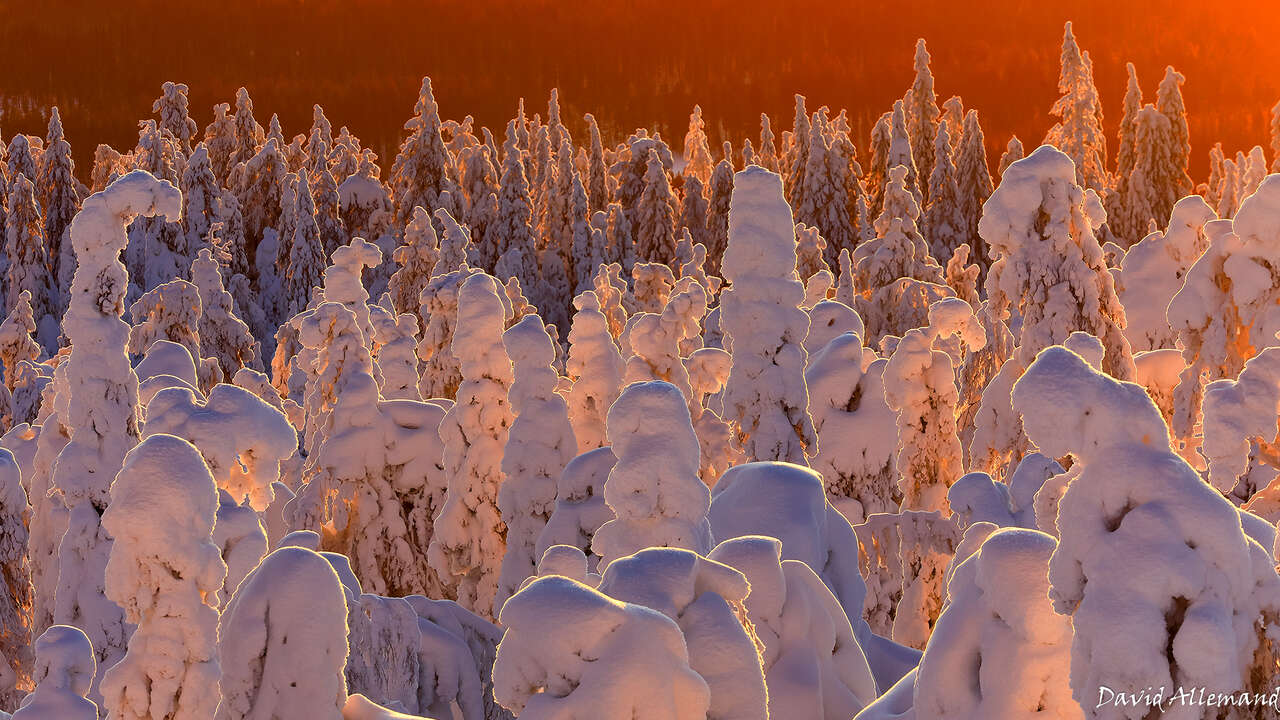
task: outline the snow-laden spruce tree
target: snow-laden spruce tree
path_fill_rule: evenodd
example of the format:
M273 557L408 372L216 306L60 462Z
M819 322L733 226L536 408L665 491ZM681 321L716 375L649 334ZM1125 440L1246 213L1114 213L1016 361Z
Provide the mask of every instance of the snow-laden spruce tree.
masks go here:
M237 503L246 501L257 512L265 511L274 498L273 485L280 477L282 463L296 452L297 435L283 412L249 390L233 385L220 383L214 386L205 399L186 387L168 387L157 392L147 405L147 417L142 430L142 438L163 434L179 437L193 444L198 450L219 488L229 493Z
M659 153L655 150L650 150L648 155L643 190L630 216L636 237L636 254L640 260L655 263L672 264L675 256L676 239L675 234L678 206L665 168Z
M416 314L404 313L397 316L380 305L369 305L372 330L372 348L375 373L381 396L386 399L399 399L422 400L417 391L420 378L417 368L419 363L416 353L418 322Z
M381 400L373 373L373 363L354 314L336 302L326 302L305 318L300 327L302 344L316 353L317 420L304 473L308 482L285 511L293 517L293 527L320 531L324 550L347 555L362 584L377 594L439 594L442 590L423 553L412 548L430 542L430 518L438 507L442 481L436 464L442 449L433 432L444 414L438 406L406 400Z
M781 460L802 464L818 449L807 407L809 399L803 376L807 357L802 345L808 330L808 315L800 308L805 290L796 273L796 238L790 209L783 197L781 177L755 165L735 174L728 246L721 269L730 286L721 293L721 327L737 349L724 393L725 418L733 423L749 460Z
M953 358L944 350L944 343L954 336L970 349L979 350L985 345L985 332L967 303L957 298L949 298L933 304L929 309L929 326L911 330L901 338L885 366L883 379L886 404L897 413L897 466L903 509L950 511L946 501L946 491L963 473L963 454L956 426L959 407L959 400Z
M1130 379L1134 372L1130 346L1123 333L1126 315L1115 291L1113 276L1106 266L1095 232L1106 216L1096 195L1076 184L1076 167L1067 155L1048 144L1007 168L1000 184L985 205L979 231L989 247L994 261L985 281L989 313L1006 322L1014 311L1021 317L1018 358L1027 366L1041 349L1062 342L1073 331L1085 331L1102 340L1105 350L1103 370L1120 379Z
M437 105L433 95L431 79L424 76L414 110L415 114L404 126L410 133L402 144L392 167L390 184L395 205L395 221L398 226L405 226L412 217L413 209L419 205L431 211L443 206L441 199L442 194L456 189L456 168L443 142L440 132L441 123Z
M97 720L98 707L88 698L96 667L94 650L88 637L82 630L74 626L56 625L45 631L35 642L35 689L24 698L13 716L21 720L44 720L48 718L63 720Z
M292 236L288 242L287 264L283 277L283 294L280 305L285 318L298 314L307 308L313 288L318 285L325 266L322 244L315 216L315 207L307 174L303 172L297 179L296 203L293 209Z
M1015 162L1021 159L1026 155L1021 141L1014 134L1007 143L1006 150L1002 153L997 170L997 180L1002 177L1006 169Z
M245 322L236 314L234 297L224 288L220 265L213 257L209 249L202 248L191 266L191 281L197 288L202 309L198 326L201 348L216 360L224 378L232 378L242 368L261 370L260 344L254 337Z
M809 410L820 442L811 466L823 476L829 501L852 523L860 523L873 513L896 511L901 501L897 480L895 451L897 440L895 428L896 414L885 402L883 379L886 360L875 358L873 351L863 347L861 337L852 331L836 337L811 356L805 375L810 394Z
M713 161L708 143L702 111L700 105L695 105L689 119L688 130L684 137L684 148L683 155L685 163L683 174L687 177L696 178L701 184L705 184L709 179L713 169Z
M1276 410L1280 405L1280 347L1271 346L1266 348L1246 362L1238 377L1215 380L1207 385L1204 391L1201 453L1207 461L1207 481L1222 493L1255 498L1245 508L1258 513L1262 505L1271 501L1253 494L1263 486L1268 488L1267 496L1274 496L1274 491L1279 488L1253 482L1252 474L1263 464L1275 466L1277 458L1275 444L1280 435Z
M389 280L388 289L391 295L392 306L397 313L416 312L419 308L419 297L429 281L440 253L437 237L430 215L424 208L416 207L404 233L403 242L393 253L392 257L398 268Z
M526 578L536 573L536 543L554 509L557 483L566 465L578 452L578 444L569 420L569 410L565 400L555 392L559 378L552 366L556 352L552 341L539 315L529 314L503 333L502 342L511 363L514 380L508 390L508 401L515 416L502 455L502 471L505 479L498 491L497 504L506 528L506 544L494 604L494 616L499 615L502 606Z
M11 183L8 201L8 212L5 218L5 243L7 274L4 284L6 307L11 309L16 307L22 294L28 293L33 319L36 324L37 338L42 348L51 355L57 352L59 330L57 316L61 300L60 292L49 270L45 236L40 213L31 180L19 174Z
M162 86L162 95L152 103L152 112L159 116L159 127L173 136L180 143L184 153L191 153L192 140L198 129L195 121L190 118L188 112L188 85L166 81Z
M446 500L434 521L434 534L428 551L431 566L447 584L457 587L457 598L460 605L482 616L491 617L502 557L506 549L505 530L498 504L498 493L506 477L501 464L513 419L508 393L513 381L511 363L500 343L508 313L493 277L477 273L466 279L458 293L458 321L450 348L460 362L462 379L455 403L440 422L439 433L444 445L443 465L449 479Z
M1081 357L1059 346L1043 351L1015 386L1012 398L1032 442L1048 457L1073 456L1072 477L1061 498L1057 515L1059 543L1049 562L1050 595L1056 612L1070 615L1074 628L1070 676L1073 695L1091 718L1142 717L1148 709L1095 708L1101 688L1205 688L1209 693L1270 692L1276 680L1273 644L1280 620L1280 583L1271 554L1241 528L1245 516L1173 452L1168 431L1158 410L1140 386L1121 382L1093 370Z
M1164 76L1158 88L1156 106L1159 112L1169 120L1172 135L1171 172L1175 200L1193 192L1194 184L1188 173L1191 153L1187 115L1181 89L1185 77L1171 66L1166 66Z
M569 348L566 366L566 375L573 384L565 394L574 433L577 440L579 453L608 445L606 430L606 416L609 408L620 394L625 363L610 333L606 316L601 311L599 300L594 291L586 291L576 297L573 302L578 311L574 315L568 336Z
M48 126L48 137L41 157L38 194L44 225L44 236L48 245L47 251L52 279L58 288L68 288L75 265L72 245L65 236L73 217L80 207L80 197L70 145L65 138L58 108L54 106L51 110ZM37 182L37 176L27 174L28 179ZM16 177L11 172L10 182Z
M965 558L958 552L948 572L947 603L937 621L915 677L914 717L924 720L976 720L993 717L1012 718L1034 717L1076 720L1084 717L1080 704L1089 705L1087 697L1078 705L1068 684L1072 630L1070 618L1053 612L1046 570L1057 544L1053 537L1035 530L1013 529L989 530L984 541Z
M684 635L691 669L702 677L711 692L707 718L714 720L763 720L768 717L765 677L750 621L743 617L743 602L751 588L745 576L739 570L685 549L669 548L648 548L609 564L598 584L599 591L617 600L647 607L662 613L677 623Z
M932 197L927 179L931 177L935 166L937 149L935 139L940 115L934 85L934 79L929 66L930 58L924 38L916 40L914 62L915 78L904 99L908 132L910 140L911 152L920 177L927 180L920 183L924 201L930 201Z
M1280 272L1274 268L1280 255L1280 238L1275 220L1280 216L1280 175L1268 176L1255 193L1243 201L1233 221L1212 221L1203 226L1209 246L1184 275L1183 285L1168 304L1167 318L1176 335L1186 365L1174 393L1174 413L1170 427L1180 446L1181 455L1198 466L1193 449L1205 382L1237 376L1249 358L1265 347L1277 344L1276 334L1280 329L1280 313L1275 309L1280 292Z
M553 575L536 580L506 602L500 622L506 628L493 669L495 700L524 720L551 720L555 718L590 717L602 720L700 720L708 716L711 695L705 680L690 668L688 648L679 626L665 614L642 606L617 601L592 588L563 576Z
M602 570L612 561L648 547L678 547L704 554L711 549L710 527L706 515L710 500L709 492L698 476L700 452L685 396L672 384L659 380L628 385L608 412L608 434L617 462L610 471L604 486L604 498L616 516L596 531L591 544L593 553L601 558L599 566Z
M966 114L954 157L961 212L964 218L964 237L973 249L975 259L984 274L991 261L989 250L980 236L978 228L984 204L994 190L987 158L983 133L979 121L978 111L970 109ZM1021 146L1018 144L1018 158L1021 158ZM1011 148L1016 141L1016 137L1010 141ZM939 261L944 262L946 258L939 257Z
M1139 111L1134 119L1135 129L1135 151L1134 166L1125 188L1126 195L1123 210L1125 216L1121 226L1130 234L1122 239L1131 241L1146 232L1152 222L1162 223L1180 197L1178 172L1175 163L1176 140L1169 119L1149 103Z
M223 669L216 720L244 720L266 717L282 720L340 720L347 693L344 671L348 649L346 597L337 573L324 556L300 547L283 547L269 554L244 581L221 616L218 626L218 662Z
M743 608L762 647L760 658L767 681L769 717L837 718L855 715L876 696L876 684L862 648L854 636L852 626L832 592L812 569L797 559L782 559L782 542L772 537L745 535L720 542L708 557L741 571L751 585Z
M10 450L0 448L0 624L5 630L0 636L0 702L11 709L32 686L32 611L33 591L27 554L28 526L31 516L19 466Z
M1044 138L1044 144L1054 146L1071 159L1075 170L1075 184L1102 193L1108 186L1106 139L1102 127L1102 106L1093 77L1093 64L1088 52L1081 52L1073 34L1071 21L1065 23L1058 88L1061 97L1051 107L1051 113L1060 118Z
M87 198L71 226L70 235L78 262L62 327L73 348L64 364L68 398L63 424L72 430L69 442L58 455L52 473L52 487L61 494L69 512L67 532L59 548L58 575L54 621L84 627L93 643L100 670L114 665L124 651L126 628L122 609L104 596L105 571L111 549L111 536L100 520L109 503L111 481L124 463L126 453L138 442L137 378L125 353L130 326L121 318L128 277L119 257L128 241L125 229L137 214L178 219L182 199L176 187L143 171L133 171L119 178L105 190Z
M957 246L967 240L962 212L960 192L956 177L956 170L949 153L950 129L944 120L937 127L934 152L936 160L927 185L929 198L926 210L921 220L921 232L930 245L930 254L936 259L950 258Z
M1173 207L1166 230L1149 235L1128 249L1119 267L1114 273L1118 296L1125 309L1126 323L1125 334L1135 352L1175 347L1176 335L1165 316L1170 302L1182 285L1183 277L1209 246L1209 239L1205 231L1206 224L1217 217L1212 208L1197 194L1182 199Z
M216 484L196 447L173 435L152 435L130 451L111 488L111 503L102 518L102 526L114 539L106 571L105 595L124 609L126 621L136 626L123 659L106 670L101 684L107 715L124 720L162 718L211 718L218 704L218 682L221 674L216 655L218 614L215 604L228 570L212 537L218 503Z

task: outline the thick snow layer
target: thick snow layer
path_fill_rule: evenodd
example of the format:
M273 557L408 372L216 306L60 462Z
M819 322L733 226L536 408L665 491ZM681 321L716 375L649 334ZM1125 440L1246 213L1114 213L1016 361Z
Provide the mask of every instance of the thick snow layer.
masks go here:
M1092 369L1083 359L1062 347L1051 347L1042 352L1014 389L1014 401L1032 441L1048 456L1072 455L1077 464L1057 510L1059 545L1049 564L1050 596L1057 612L1071 615L1074 625L1071 683L1075 699L1085 705L1098 697L1099 687L1204 687L1211 692L1270 691L1274 673L1254 653L1275 631L1280 583L1271 554L1244 532L1240 512L1171 450L1169 435L1156 407L1138 385L1119 382ZM1144 710L1110 707L1090 715L1101 717L1142 717Z
M513 368L514 380L508 391L508 400L516 418L510 429L502 458L502 468L505 478L498 492L497 504L507 529L506 544L495 600L494 614L526 578L536 573L536 543L555 507L557 483L567 463L575 456L578 447L566 402L556 391L558 377L552 365L555 359L555 346L538 314L530 314L503 332L502 341Z
M658 610L677 623L684 635L689 654L689 666L707 682L711 697L707 718L713 720L747 720L767 718L765 678L753 637L737 615L750 589L746 576L734 568L687 550L672 548L649 548L610 563L597 588L614 599Z
M854 637L851 623L833 594L810 567L799 561L782 559L782 542L772 537L744 536L720 542L709 557L741 570L751 585L745 608L763 647L761 657L768 687L770 717L821 718L850 718L876 696L876 684L863 651Z
M535 555L541 556L551 547L557 545L570 545L587 553L591 552L592 538L601 526L615 517L613 511L605 502L604 485L617 460L610 445L583 453L570 460L558 480L554 509L536 544ZM599 559L593 555L589 558L593 566Z
M137 380L126 354L129 326L122 318L128 275L119 258L128 242L126 227L138 215L177 219L181 208L180 192L170 184L142 171L133 171L115 180L108 188L87 198L70 226L70 238L76 251L77 267L71 286L71 297L62 327L73 348L64 366L69 399L65 416L59 411L61 423L71 429L70 441L57 457L51 484L62 494L69 511L67 532L59 548L58 578L54 619L85 629L97 652L99 672L114 664L122 656L127 636L122 609L104 596L104 574L111 548L110 536L100 523L108 502L111 482L124 463L125 454L138 442Z
M673 385L659 380L629 384L610 409L607 424L609 436L617 462L610 471L604 486L604 499L616 516L598 529L592 539L592 550L600 559L601 570L614 560L648 547L678 547L704 554L712 548L711 531L706 514L710 503L709 490L698 477L700 453L698 440L691 423L686 397Z
M142 432L143 438L159 433L181 436L198 448L219 486L231 494L236 503L247 499L255 511L263 512L273 499L272 485L280 476L280 464L296 451L297 434L283 413L248 390L220 382L210 390L207 399L198 398L190 389L178 387L164 389L157 393L147 405L147 417Z
M754 165L735 175L729 222L729 240L721 269L730 286L721 293L720 327L736 349L724 397L726 419L734 422L749 460L805 463L817 450L817 442L808 413L808 394L803 374L807 358L803 345L810 321L803 308L804 288L796 271L796 242L791 210L784 199L781 176Z
M451 345L453 354L460 359L462 382L458 387L457 401L440 423L439 432L444 445L443 463L448 479L448 490L444 504L434 519L434 533L429 549L430 564L445 581L457 587L458 602L466 608L485 616L491 613L505 547L505 529L496 500L505 475L501 466L503 452L513 420L508 394L512 381L511 364L500 342L508 315L493 277L475 273L464 282L458 294L458 322Z
M73 626L55 625L46 630L35 642L35 673L36 689L24 699L14 717L24 720L95 720L99 717L97 706L87 698L95 673L95 659L90 640L82 630Z
M234 720L269 717L285 720L340 720L347 693L343 671L348 650L346 601L343 586L331 565L324 557L304 548L286 547L272 552L246 579L219 620L218 659L223 670L217 720Z
M1051 536L1033 530L1005 529L990 534L976 551L954 567L948 587L949 599L935 627L916 674L914 700L915 717L921 720L981 720L987 718L1084 718L1081 707L1072 697L1068 683L1072 629L1070 616L1056 614L1048 598L1049 586L1046 569L1057 544Z
M216 604L228 570L212 537L218 504L216 484L196 447L173 435L152 435L131 450L111 488L111 503L102 518L102 526L114 538L106 571L106 596L124 609L126 621L136 626L123 659L106 670L101 683L105 706L111 717L140 720L154 717L211 718L218 703L217 685L220 672L215 652L218 618Z
M495 699L524 720L580 719L617 720L701 720L707 717L711 695L705 680L690 668L688 650L680 627L666 615L642 606L617 601L589 587L559 575L537 579L504 605L500 622L506 627L493 670Z

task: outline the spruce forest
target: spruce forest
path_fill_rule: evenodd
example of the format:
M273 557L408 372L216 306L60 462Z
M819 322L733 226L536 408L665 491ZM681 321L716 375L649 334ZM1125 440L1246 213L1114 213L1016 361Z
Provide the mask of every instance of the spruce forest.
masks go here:
M46 134L0 134L0 719L63 720L1092 720L1277 718L1280 706L1280 103L1250 109L1270 122L1247 146L1194 146L1179 70L1148 77L1128 63L1124 98L1102 98L1087 43L1068 22L1047 57L1059 76L1033 136L984 137L981 109L939 92L925 38L900 53L914 77L890 107L834 109L795 94L793 114L761 112L749 135L728 140L724 122L696 103L679 133L655 126L624 131L562 98L490 98L512 114L503 128L443 115L436 98L466 75L424 77L395 144L363 140L316 103L309 123L290 127L242 88L205 112L177 76L160 86L128 145L67 136L73 108L0 98L0 117L41 115Z

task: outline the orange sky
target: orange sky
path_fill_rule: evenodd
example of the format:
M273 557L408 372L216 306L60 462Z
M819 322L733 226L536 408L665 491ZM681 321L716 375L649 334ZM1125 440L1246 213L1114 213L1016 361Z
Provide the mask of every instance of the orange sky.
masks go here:
M346 124L390 163L422 75L432 75L443 115L456 118L469 113L499 134L523 94L532 110L543 110L548 89L559 85L569 127L586 111L594 112L613 142L638 125L657 127L678 147L691 104L701 102L713 140L757 135L758 112L769 111L778 131L790 126L792 92L808 94L810 107L849 108L864 153L869 125L910 85L913 39L923 35L929 43L940 102L955 93L978 110L993 154L1016 131L1029 146L1043 138L1054 98L1062 22L1072 17L1080 44L1092 53L1112 139L1124 89L1124 62L1135 61L1149 102L1167 63L1184 72L1193 146L1193 175L1204 175L1209 146L1219 139L1229 151L1267 143L1268 110L1280 97L1280 10L1265 2L1111 2L1084 0L1047 9L1019 0L978 3L875 3L738 0L709 0L689 9L685 3L656 0L558 3L551 0L474 0L466 4L385 0L270 0L234 3L231 9L162 0L9 1L0 34L4 102L0 130L42 133L49 104L59 105L83 175L97 142L129 147L162 82L173 80L190 84L193 115L203 128L215 102L229 102L240 84L251 89L261 123L278 111L288 135L307 130L312 102L322 103L335 127Z

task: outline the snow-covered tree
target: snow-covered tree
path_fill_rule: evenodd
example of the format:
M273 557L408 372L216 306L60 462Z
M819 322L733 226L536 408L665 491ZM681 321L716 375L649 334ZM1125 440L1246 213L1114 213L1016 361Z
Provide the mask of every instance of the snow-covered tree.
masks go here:
M196 448L181 438L162 434L150 436L129 452L111 488L111 504L102 517L102 527L114 538L106 570L105 595L124 609L126 621L136 626L123 659L106 670L102 682L105 709L111 717L124 719L212 717L220 699L216 688L221 674L216 655L218 613L215 604L228 570L212 537L218 504L216 483Z
M610 333L607 319L601 311L599 299L593 291L586 291L575 298L574 303L578 311L574 316L568 337L570 343L566 366L566 375L573 384L565 394L570 418L577 441L579 453L608 445L606 430L606 416L609 408L620 394L625 363Z
M1169 120L1172 135L1171 174L1175 191L1175 200L1193 192L1194 184L1188 174L1191 150L1187 116L1181 90L1185 77L1171 66L1166 66L1165 74L1157 90L1157 110Z
M944 121L937 126L934 151L936 159L928 184L928 201L927 208L921 220L921 234L929 241L931 255L936 259L950 258L956 247L968 239L966 223L956 176L956 169L952 163L949 151L950 136L948 124Z
M1273 175L1263 182L1256 193L1244 200L1233 221L1210 221L1203 227L1209 246L1185 274L1182 286L1168 303L1167 319L1176 335L1185 365L1174 393L1174 411L1171 428L1183 457L1198 465L1193 449L1205 382L1237 376L1249 358L1263 348L1277 343L1276 332L1280 330L1280 316L1275 309L1280 290L1273 268L1280 251L1276 229L1277 200L1280 196L1280 176Z
M735 174L728 247L724 256L723 273L730 286L721 293L721 325L737 349L724 395L725 418L737 424L737 432L748 457L754 460L782 460L803 464L818 448L808 411L808 394L803 377L806 356L802 344L808 329L808 315L799 307L804 298L804 288L796 272L796 240L791 212L783 197L781 177L755 165Z
M1008 167L1025 156L1023 146L1020 140L1014 134L1010 139L1004 152L1001 156L998 167L998 175L997 179L1001 178Z
M457 314L458 319L450 349L460 362L462 381L457 390L457 400L440 423L439 432L444 445L443 463L449 480L446 500L435 519L434 535L428 552L431 565L448 584L456 586L459 604L484 617L492 612L502 557L506 549L505 530L498 504L498 493L506 477L502 467L503 452L513 420L508 394L513 380L511 363L500 343L508 314L492 276L477 274L468 277L458 291Z
M69 287L75 263L72 247L65 234L80 205L80 199L70 145L65 138L58 108L51 109L46 146L41 158L39 182L39 196L51 275L58 288ZM27 178L35 182L38 178L29 174ZM15 180L15 175L10 173L10 181Z
M535 574L538 557L535 551L536 543L554 508L557 482L567 463L578 453L578 444L569 420L569 409L564 399L556 392L558 377L552 365L556 354L552 340L538 315L531 313L503 333L502 343L511 362L514 379L508 390L508 401L515 416L502 455L503 481L496 498L506 529L506 544L494 604L494 615L499 614L502 606L525 579Z
M1061 56L1061 68L1058 85L1061 96L1052 106L1051 113L1060 119L1045 136L1044 144L1054 146L1071 159L1075 169L1075 183L1083 188L1103 192L1108 185L1106 142L1102 127L1103 117L1100 98L1094 82L1092 61L1087 51L1082 53L1076 42L1072 29L1072 24L1069 20L1065 25Z
M1125 309L1126 323L1125 334L1135 352L1173 347L1177 336L1165 316L1169 303L1181 287L1184 276L1210 244L1204 229L1207 223L1218 218L1211 207L1198 194L1181 199L1173 208L1165 231L1151 234L1130 248L1115 273L1117 293Z
M494 695L499 703L526 720L587 716L604 720L698 720L708 716L710 691L705 680L690 668L690 656L684 636L676 622L660 612L616 600L569 578L554 575L536 580L506 602L500 622L506 628L493 669Z
M657 263L671 263L675 255L675 233L678 208L665 167L657 151L649 150L644 178L644 187L631 216L636 239L636 255L641 260Z
M1140 386L1117 381L1092 369L1082 358L1059 346L1042 351L1015 387L1012 398L1032 442L1048 457L1073 456L1071 479L1061 497L1057 517L1059 544L1049 561L1049 594L1057 613L1070 615L1074 627L1070 678L1073 695L1091 717L1118 717L1116 710L1095 707L1100 687L1205 688L1208 693L1269 692L1277 677L1270 645L1280 619L1280 583L1271 554L1243 529L1244 515L1173 452L1168 431L1158 410Z
M20 720L43 720L48 717L63 720L95 720L99 717L97 705L87 698L95 675L96 666L94 650L85 632L74 626L56 625L44 631L34 644L36 689L23 699L14 716Z
M678 547L704 554L711 549L711 535L706 513L710 500L708 489L698 477L700 452L685 396L672 384L660 380L629 384L610 409L608 416L608 434L617 462L611 470L604 487L604 499L616 516L599 528L592 540L592 552L601 558L599 567L604 568L612 561L647 547Z
M216 360L224 378L231 378L242 368L261 369L260 345L247 326L236 314L234 299L224 286L220 267L208 248L202 248L191 266L192 283L197 288L201 307L198 329L201 349Z
M159 115L159 127L170 134L179 142L184 153L189 154L192 148L192 139L199 128L189 116L188 109L188 85L166 81L162 86L162 95L153 102L152 112Z
M948 571L947 602L936 624L915 678L914 715L922 720L1041 716L1073 720L1085 717L1069 686L1071 619L1056 613L1048 600L1049 584L1045 570L1057 545L1053 537L1034 530L986 528L972 528L965 541L984 530L990 534L965 558L958 552Z
M772 537L746 535L722 541L708 556L744 573L752 589L743 606L762 647L760 656L767 683L769 717L835 718L857 713L876 696L876 684L866 658L839 603L814 570L801 561L782 557L782 542Z
M12 453L6 449L0 449L0 624L5 630L0 636L0 702L11 709L32 686L32 609L33 591L27 554L28 528L30 512L19 466Z
M1073 331L1085 331L1100 339L1106 350L1102 369L1120 379L1132 378L1133 364L1129 343L1122 333L1125 325L1124 309L1116 295L1113 277L1105 265L1095 232L1106 216L1096 195L1077 184L1076 167L1069 156L1047 144L1007 169L999 186L985 205L979 230L990 249L994 260L985 282L988 300L987 312L1005 321L1013 310L1021 316L1018 356L1025 366L1045 347L1062 342Z
M391 170L391 187L396 209L395 213L396 223L401 226L407 224L412 217L414 207L421 206L431 211L443 206L440 195L456 188L454 165L440 135L440 117L429 77L424 76L414 111L416 115L404 125L410 134L402 144Z
M716 275L720 273L721 260L728 245L728 230L734 178L733 165L723 159L713 171L708 188L708 198L706 243L708 250L708 271Z
M915 79L905 98L906 119L912 155L920 178L931 179L936 159L935 134L937 130L940 113L934 88L934 80L929 66L930 58L924 38L916 41L914 61ZM929 184L925 182L920 184L924 200L930 199Z
M69 229L78 264L63 329L73 348L64 365L69 397L63 422L72 432L68 443L58 455L51 484L63 497L69 512L67 533L60 546L54 620L83 627L89 634L102 670L115 664L124 651L126 627L122 610L104 596L105 574L112 538L100 519L108 506L111 481L123 465L126 453L138 442L137 379L125 350L130 326L121 319L128 276L119 258L128 241L126 228L136 215L160 215L175 221L179 216L181 201L179 190L143 171L133 171L119 178L105 190L88 197Z
M326 558L302 547L283 547L269 554L245 579L220 618L218 628L218 659L223 671L216 720L245 720L258 717L273 717L282 720L340 720L347 693L344 668L348 651L346 598L341 580Z
M954 158L959 209L963 219L963 237L973 250L975 260L984 273L991 261L990 252L980 234L978 228L983 206L992 193L993 185L987 160L984 138L978 119L978 110L969 110L965 116ZM1003 175L1006 159L1010 157L1016 137L1010 140L1010 151L1001 159L1000 174ZM939 262L944 262L948 256L935 256ZM1016 159L1021 159L1021 147L1019 143Z
M27 294L39 343L49 355L57 351L59 331L57 317L60 295L49 269L44 232L32 182L23 175L19 175L12 181L6 222L5 245L7 268L7 278L4 284L6 307L15 309L23 293ZM6 366L7 371L17 370Z
M947 488L959 478L963 469L963 456L956 425L959 407L958 391L952 357L940 345L953 335L970 348L981 349L985 343L985 333L967 303L954 297L934 303L929 309L929 327L908 331L897 344L884 369L884 394L888 406L897 413L897 466L903 509L949 511L945 496Z
M688 130L684 138L684 150L683 155L685 163L683 174L687 177L697 178L699 182L704 184L709 180L713 167L713 162L705 130L705 122L702 116L702 110L699 105L695 105L689 119Z
M287 265L283 278L283 294L280 299L280 305L285 317L291 317L307 308L313 288L318 285L324 270L323 248L315 215L315 207L306 173L302 173L297 180L296 202L293 212L293 234L288 243Z

